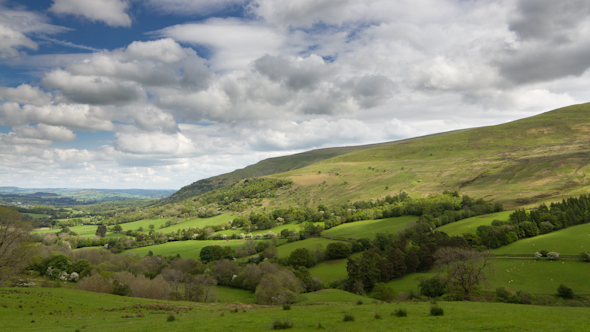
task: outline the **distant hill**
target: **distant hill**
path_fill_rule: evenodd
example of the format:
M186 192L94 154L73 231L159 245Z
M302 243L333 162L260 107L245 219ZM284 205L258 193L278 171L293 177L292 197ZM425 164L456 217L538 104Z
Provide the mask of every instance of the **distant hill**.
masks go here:
M345 203L349 201L382 197L404 191L418 197L447 190L458 190L471 196L504 203L509 207L523 206L589 192L590 186L590 104L580 104L551 111L532 117L500 125L469 129L368 146L316 150L295 155L269 159L241 170L199 181L178 191L164 202L186 199L244 178L266 176L291 179L295 187L287 194L267 203L271 205L285 204L290 205L310 206L322 203Z
M319 149L292 155L266 159L245 168L236 170L232 172L197 181L189 185L182 188L169 197L161 200L159 204L166 204L176 202L205 193L209 191L229 185L243 179L265 176L302 168L324 160L355 151L370 148L378 147L390 143L382 143L369 145L331 148Z
M135 189L82 189L60 188L30 188L8 187L0 187L0 204L15 205L40 205L63 206L92 204L106 202L134 200L157 199L167 197L175 192L173 190Z

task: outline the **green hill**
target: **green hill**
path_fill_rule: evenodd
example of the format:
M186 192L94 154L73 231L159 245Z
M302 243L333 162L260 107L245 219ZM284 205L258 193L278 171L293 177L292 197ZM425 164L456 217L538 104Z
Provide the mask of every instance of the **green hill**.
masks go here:
M271 176L291 179L300 190L290 197L290 204L315 205L322 203L337 203L382 197L404 191L418 197L449 190L456 190L474 197L483 197L487 200L504 203L509 208L559 199L563 197L587 192L589 185L587 176L590 171L590 104L582 104L559 109L536 116L496 126L469 129L395 142L371 148L359 150L321 161L307 167Z
M395 194L403 190L415 197L419 197L448 190L458 190L462 193L506 204L508 208L526 206L586 192L589 186L587 176L590 170L590 104L580 104L559 109L531 117L500 125L462 130L373 145L315 150L289 156L268 159L236 171L196 182L181 189L169 198L159 201L163 204L179 201L228 185L245 178L266 176L291 179L296 185L284 196L266 203L275 206L282 204L305 206L312 206L324 203L337 203L382 197Z
M232 172L205 179L200 180L182 188L171 196L160 201L159 204L166 204L176 202L208 192L215 189L229 185L243 179L271 175L305 167L323 160L334 157L361 149L376 147L383 144L374 144L370 145L319 149L287 156L266 159L245 168L236 170Z

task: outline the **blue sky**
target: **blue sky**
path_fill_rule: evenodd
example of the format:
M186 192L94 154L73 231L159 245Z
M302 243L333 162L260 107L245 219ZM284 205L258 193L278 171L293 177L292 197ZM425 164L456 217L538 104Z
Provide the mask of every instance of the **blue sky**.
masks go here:
M590 3L583 0L554 1L462 0L143 0L0 0L0 185L25 187L148 188L176 189L200 179L229 172L267 158L318 148L381 142L464 128L502 123L568 105L587 102L590 60Z

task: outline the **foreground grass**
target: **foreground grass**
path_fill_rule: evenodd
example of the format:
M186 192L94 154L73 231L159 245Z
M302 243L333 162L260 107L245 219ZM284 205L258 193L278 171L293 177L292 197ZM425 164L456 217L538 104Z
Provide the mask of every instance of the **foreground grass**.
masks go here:
M431 331L478 331L501 330L538 331L583 331L590 323L587 308L551 307L518 305L498 303L442 302L437 304L444 309L444 316L433 317L429 315L430 303L366 304L295 305L287 312L281 307L262 308L250 305L206 305L194 303L159 301L83 292L66 289L37 288L24 290L0 289L1 300L0 317L11 317L2 320L4 331L45 331L52 330L75 331L161 331L165 330L182 331L260 331L270 330L273 320L288 318L294 325L292 331L316 330L319 324L327 330L336 331ZM402 318L389 315L399 307L406 309L409 316ZM352 313L356 320L349 322L343 322L343 313ZM375 312L382 314L382 319L375 319ZM171 314L176 319L171 322L166 321ZM234 308L238 308L238 312L232 312Z
M523 239L515 242L507 246L493 250L494 255L522 255L531 257L535 252L543 250L559 252L562 255L577 255L582 251L586 252L590 251L590 224L582 224L531 238Z

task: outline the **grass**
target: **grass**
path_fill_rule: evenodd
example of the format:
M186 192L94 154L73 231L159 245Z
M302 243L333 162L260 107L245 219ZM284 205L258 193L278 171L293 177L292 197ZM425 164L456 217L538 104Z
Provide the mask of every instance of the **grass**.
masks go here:
M318 277L326 284L327 284L333 281L346 279L348 277L346 269L347 259L340 259L336 260L330 260L322 262L309 269L310 274L314 277ZM357 257L361 255L361 253L355 253L350 257Z
M301 296L301 300L296 303L300 304L321 303L355 303L360 300L369 303L374 299L372 299L364 296L358 295L341 290L337 289L325 289L323 290L319 290L315 292L303 294Z
M254 297L254 293L250 291L226 286L217 286L216 289L219 303L234 303L251 304L255 303Z
M322 232L322 236L333 238L343 238L345 239L350 238L374 238L376 233L385 233L396 234L398 230L405 228L408 223L416 221L418 218L414 216L405 216L401 217L381 219L377 220L367 220L348 223L343 224Z
M491 225L492 221L497 220L505 221L509 219L510 214L515 211L504 211L502 212L496 213L479 216L465 219L444 225L435 229L438 231L444 232L451 236L460 236L465 233L475 233L478 226L483 225Z
M70 227L71 230L78 233L80 235L88 238L92 238L95 236L98 225L80 225L76 226ZM51 233L59 233L61 229L48 229L44 230L36 230L32 233L46 234ZM109 238L120 237L124 236L124 234L119 233L107 232L105 237Z
M522 290L535 294L541 294L552 295L557 294L557 287L562 283L574 289L574 294L590 294L590 286L587 281L590 264L578 261L567 261L559 260L555 261L527 259L498 259L494 264L494 271L487 274L489 281L483 290L492 291L499 287L505 287L506 289L515 291ZM436 272L429 272L425 273L414 273L386 283L397 292L403 291L408 292L411 290L418 291L418 285L420 281L434 277Z
M281 306L266 308L249 306L238 312L219 317L221 313L229 311L230 307L222 304L208 305L196 303L161 301L100 294L64 289L35 288L31 289L0 289L0 295L4 306L0 307L0 315L11 319L2 319L3 331L45 331L50 330L79 331L161 331L165 330L186 331L224 331L239 330L243 332L269 330L274 320L286 317ZM405 303L404 308L407 312L407 317L403 319L393 316L384 316L380 319L375 319L375 312L393 312L399 304L374 304L370 303L361 306L350 304L311 305L294 306L288 317L293 324L293 330L315 330L319 323L329 331L387 331L393 329L401 331L486 331L492 330L553 331L584 331L590 324L590 318L587 314L587 308L553 307L477 302L438 302L444 309L444 316L433 317L428 315L431 304L427 302ZM343 322L343 313L354 313L355 321ZM175 321L167 322L168 315L174 315Z
M295 250L301 248L306 248L312 250L316 248L316 246L321 245L325 249L327 245L332 242L337 242L333 240L321 238L309 238L307 239L284 244L278 247L277 248L279 257L283 258L287 257Z
M128 252L133 252L143 256L147 255L149 251L152 251L154 255L175 256L179 254L184 258L190 258L199 259L201 249L207 246L216 245L236 247L244 244L244 240L233 240L229 241L221 240L205 240L201 241L193 240L187 241L178 241L132 249L125 251Z
M534 253L542 250L555 251L562 255L579 255L580 252L586 252L590 251L590 224L582 224L538 236L517 241L507 246L493 250L494 255L504 255L532 257Z

